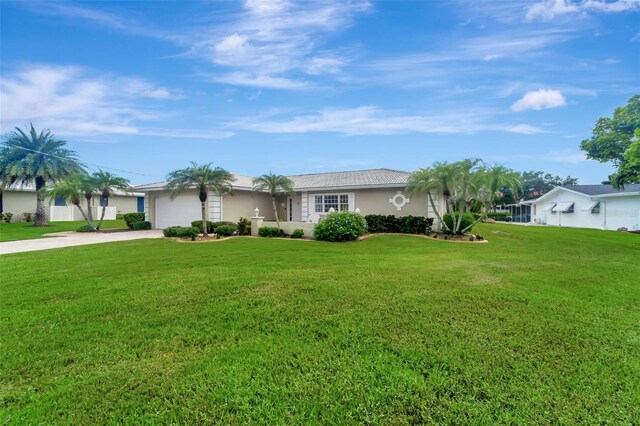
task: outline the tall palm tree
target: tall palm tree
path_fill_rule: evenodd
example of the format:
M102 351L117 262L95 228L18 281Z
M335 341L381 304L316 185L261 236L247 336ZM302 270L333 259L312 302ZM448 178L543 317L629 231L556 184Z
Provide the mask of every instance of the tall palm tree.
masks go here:
M278 228L280 228L280 225L277 211L276 198L279 195L284 193L295 194L293 187L295 182L283 175L277 175L271 172L253 179L254 191L267 191L271 196L275 217Z
M2 142L0 149L0 189L16 184L26 185L35 184L36 192L36 212L34 220L34 226L46 226L46 218L44 206L43 189L47 183L51 183L84 171L78 160L75 152L65 148L66 141L57 139L48 129L37 132L32 124L25 131L16 127L14 131L8 134Z
M191 161L191 166L184 169L174 170L167 175L167 183L166 188L172 190L171 198L173 199L182 192L189 189L196 189L201 203L202 225L203 236L207 236L207 211L206 204L209 190L215 191L218 195L222 195L226 193L233 195L233 191L232 184L235 179L231 173L224 169L219 167L212 168L211 163L200 165Z
M82 207L81 202L84 195L84 188L83 186L86 181L85 176L79 175L48 185L44 190L44 194L48 196L52 199L61 198L65 199L65 206L68 200L70 202L78 208L89 227L95 230L95 228L92 222L87 215Z
M94 173L90 178L93 187L99 192L102 199L102 211L100 219L95 229L99 231L106 212L107 202L108 198L117 190L129 193L132 191L129 180L115 175L109 172L100 170Z
M500 164L493 164L495 165L483 167L483 173L486 187L491 192L491 208L495 212L498 195L503 189L508 189L514 194L522 189L522 180L520 174Z
M425 192L428 194L428 198L434 212L440 224L448 231L451 231L444 221L438 208L434 202L432 195L433 190L442 196L446 187L448 192L448 189L433 166L426 168L422 168L410 175L408 179L406 189L412 195Z

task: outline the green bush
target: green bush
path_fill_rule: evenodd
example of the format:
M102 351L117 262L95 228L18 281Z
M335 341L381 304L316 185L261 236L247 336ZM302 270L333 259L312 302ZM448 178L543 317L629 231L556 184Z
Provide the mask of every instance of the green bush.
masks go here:
M237 223L237 227L238 235L244 236L245 235L250 235L251 233L251 223L247 218L241 217Z
M365 218L368 228L368 232L375 233L396 233L419 234L424 234L429 232L433 223L433 218L428 218L420 216L409 216L399 217L392 215L367 215Z
M284 233L280 228L276 227L260 227L258 231L258 235L261 237L268 237L266 238L275 237L284 237Z
M116 220L124 220L124 214L118 213L116 215Z
M303 237L304 236L304 232L303 229L296 229L292 232L291 237L291 238L298 239Z
M151 223L147 221L143 221L141 222L136 222L132 224L132 229L135 230L150 230L151 228Z
M123 215L123 218L126 224L129 229L135 229L133 226L134 223L143 222L145 221L145 213L141 212L135 212L133 213L128 213Z
M217 232L217 227L221 226L222 225L227 225L233 227L235 233L236 230L237 232L238 226L236 223L228 221L221 221L219 222L213 222L214 228L214 232Z
M474 222L475 222L474 215L471 213L463 213L460 227L460 231L461 231ZM458 212L454 214L448 213L443 216L444 221L450 229L454 229L453 221L454 217L457 223L458 216ZM472 228L468 228L467 232L471 232ZM459 234L462 232L457 232Z
M87 224L88 225L84 225L77 229L76 230L75 232L96 232L96 230L94 227Z
M191 227L194 227L199 229L201 234L202 232L202 220L191 221ZM210 221L207 221L207 233L214 233L215 231L215 227L214 222Z
M0 213L0 222L3 223L11 223L12 217L13 217L13 213L6 212L8 213Z
M163 235L166 237L177 237L178 235L178 231L184 228L181 226L171 226L173 227L168 227L163 230Z
M497 221L510 221L511 219L511 214L508 212L489 212L488 214L487 212L487 217L493 219Z
M182 238L190 238L191 240L195 240L195 239L201 232L201 230L195 227L179 227L181 228L177 230L177 235L175 236Z
M224 237L233 235L236 231L236 230L233 226L227 225L221 225L217 227L215 231L218 236L222 236Z
M314 233L314 239L322 241L341 242L355 240L367 231L367 223L364 217L358 213L342 212L335 212L329 214L316 225Z

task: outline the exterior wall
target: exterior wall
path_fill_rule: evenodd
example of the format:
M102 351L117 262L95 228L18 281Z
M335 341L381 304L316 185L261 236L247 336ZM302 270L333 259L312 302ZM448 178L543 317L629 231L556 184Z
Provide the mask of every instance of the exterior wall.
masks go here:
M35 216L36 208L36 198L34 192L20 191L3 191L3 213L13 213L12 222L18 222L23 221L23 213L31 213ZM45 213L48 210L49 200L45 198Z
M137 196L120 196L116 195L109 198L109 207L115 207L118 214L123 214L137 212ZM99 197L94 201L95 205L99 206Z
M626 227L632 230L640 229L640 196L605 197L601 198L588 196L568 191L562 190L541 202L533 203L532 208L532 222L556 226L575 227L615 230L621 227ZM574 213L553 212L544 210L550 203L574 202ZM593 213L581 210L600 200L600 213Z
M237 222L242 217L249 218L255 216L255 207L259 208L260 212L260 216L265 217L266 220L275 220L271 198L269 195L256 193L252 191L239 191L237 190L233 196L226 194L223 197L223 207L222 220L233 222ZM282 221L284 217L279 211L279 217Z

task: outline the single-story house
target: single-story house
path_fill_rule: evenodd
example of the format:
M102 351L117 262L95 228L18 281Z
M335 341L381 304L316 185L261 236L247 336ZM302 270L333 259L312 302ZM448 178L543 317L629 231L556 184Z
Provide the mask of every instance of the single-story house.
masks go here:
M433 213L426 194L409 195L405 187L410 173L401 171L386 169L366 170L310 174L287 176L293 181L295 194L283 194L277 198L278 218L284 222L299 222L315 223L332 209L336 211L359 211L362 215L375 214L405 216L412 215L434 217ZM201 218L201 205L196 190L186 191L171 199L171 191L166 189L166 182L158 182L134 187L136 191L145 193L144 209L147 220L151 222L154 229L162 229L171 226L188 226L190 222ZM235 195L210 193L207 200L208 218L212 221L227 221L236 222L242 217L249 218L255 216L255 209L259 209L259 215L270 221L275 219L271 197L267 192L254 192L252 183L253 177L234 175L235 180L232 185ZM440 198L434 193L434 200L441 210Z
M121 214L144 211L144 193L138 192L126 193L117 190L114 195L106 199L96 194L92 201L92 213L94 218L99 218L102 212L102 206L106 204L105 220L116 220L116 214ZM34 216L36 211L36 198L35 187L31 185L21 186L17 185L6 188L0 192L0 213L13 213L12 222L24 221L24 214L28 213ZM48 221L70 221L83 220L81 213L76 207L63 199L55 199L45 198L45 213ZM86 213L86 200L82 199L82 206Z
M531 205L531 223L570 227L577 227L612 230L624 227L630 230L640 230L640 184L630 184L619 190L609 185L572 185L557 187L538 198L525 202Z

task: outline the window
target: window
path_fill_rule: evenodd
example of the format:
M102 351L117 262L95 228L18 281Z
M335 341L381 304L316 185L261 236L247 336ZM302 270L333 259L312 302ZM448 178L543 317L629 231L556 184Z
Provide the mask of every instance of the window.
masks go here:
M592 207L591 212L593 214L599 214L600 212L600 202L598 202Z
M57 206L65 206L65 201L64 197L57 197L54 202L54 205Z
M332 207L336 211L349 211L349 194L329 194L325 195L315 195L315 213L328 213Z
M106 197L100 196L100 207L107 207L109 205L109 201L108 197Z
M137 212L144 212L144 197L137 197Z
M574 211L574 202L558 202L556 206L552 208L552 212L573 213Z
M600 212L600 202L598 201L594 202L593 202L582 208L581 207L581 211L588 211L593 214L599 214Z

